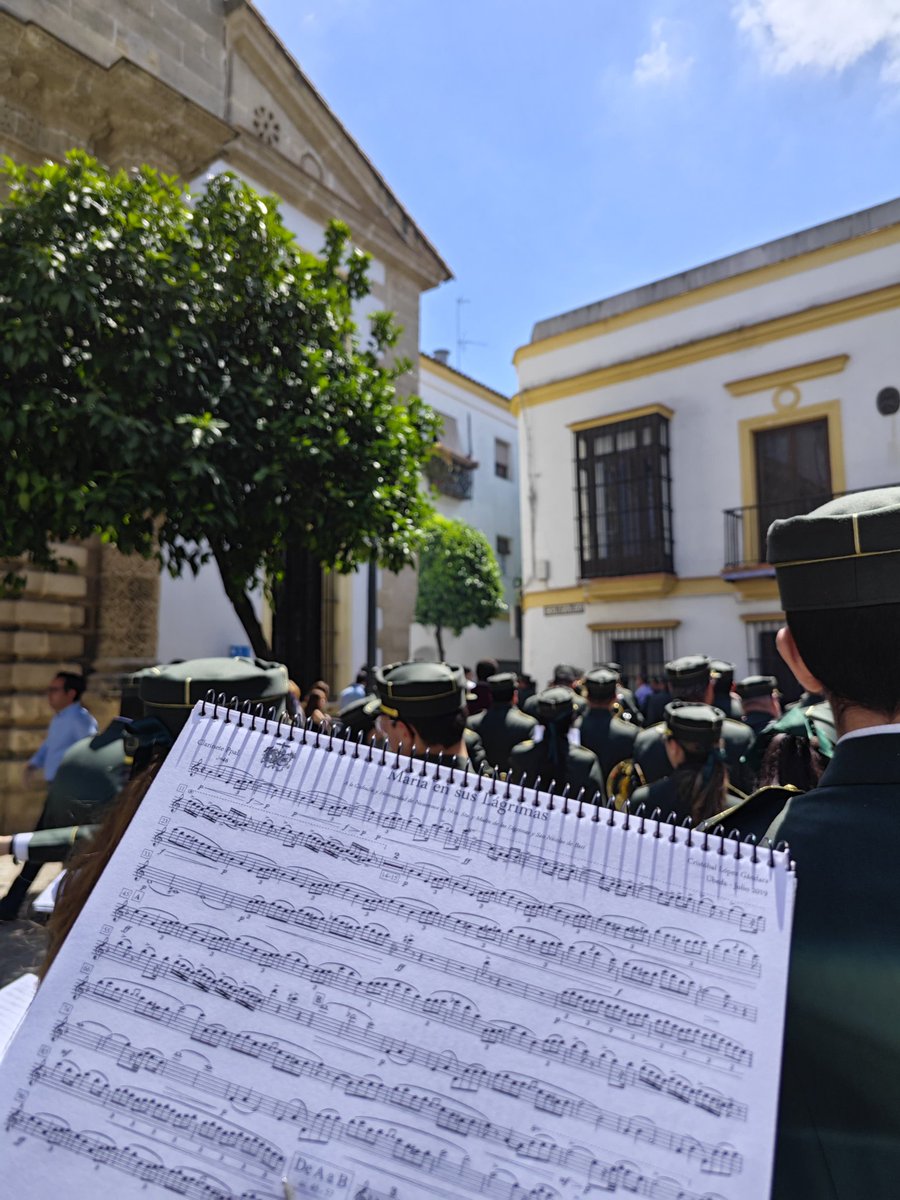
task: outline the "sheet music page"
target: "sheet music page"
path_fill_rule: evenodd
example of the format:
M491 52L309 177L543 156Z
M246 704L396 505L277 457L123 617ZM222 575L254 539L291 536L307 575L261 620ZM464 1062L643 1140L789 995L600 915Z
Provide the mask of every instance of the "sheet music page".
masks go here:
M66 1193L67 1200L113 1196L344 1200L416 1200L421 1197L553 1200L612 1192L668 1200L762 1200L769 1195L794 878L785 857L707 838L646 820L590 809L582 819L532 792L388 755L321 738L320 748L279 726L197 707L40 989L0 1073L2 1161L20 1200Z

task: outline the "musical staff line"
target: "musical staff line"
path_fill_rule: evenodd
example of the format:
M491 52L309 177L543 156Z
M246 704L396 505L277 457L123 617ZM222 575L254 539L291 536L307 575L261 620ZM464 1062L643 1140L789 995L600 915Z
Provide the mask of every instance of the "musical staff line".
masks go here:
M317 1031L360 1045L405 1064L411 1063L451 1075L455 1081L450 1086L475 1091L481 1085L518 1097L523 1093L539 1108L550 1105L549 1111L578 1113L557 1100L541 1101L543 1088L555 1097L557 1092L541 1081L529 1079L527 1084L510 1084L509 1073L496 1073L477 1063L460 1063L454 1055L432 1051L403 1040L333 1018L320 1010L297 1008L296 1021ZM616 1088L637 1087L672 1096L716 1116L746 1121L747 1106L715 1089L689 1083L681 1074L665 1071L646 1061L636 1068L632 1062L622 1063L610 1054L595 1056L593 1065L587 1065L583 1045L573 1046L571 1053L564 1050L558 1038L536 1041L536 1053L590 1071ZM211 987L209 974L186 961L178 965L179 978L208 993ZM223 990L225 999L240 996L244 1007L252 1009L265 998L259 988L243 988L233 981ZM243 939L232 939L237 943L250 944ZM148 969L154 971L155 956ZM517 1075L517 1081L528 1077Z
M543 903L521 893L489 887L484 881L456 875L428 864L401 862L378 855L368 861L386 874L401 879L417 879L439 891L459 892L518 912L598 934L631 945L639 945L712 966L736 976L758 978L761 968L759 956L741 943L729 940L710 946L705 940L680 929L664 927L651 932L645 925L612 916L592 917L589 913L561 905ZM209 860L220 866L232 866L253 875L257 880L292 884L316 897L326 895L363 905L369 910L395 911L398 906L409 906L409 902L384 896L344 881L336 881L302 867L280 865L253 853L223 850L216 842L182 827L157 832L155 841L181 850L200 861ZM359 862L361 850L355 843L348 848L333 837L327 852L330 856Z
M576 1008L581 1004L588 1006L600 996L574 987L558 992L479 966L418 948L411 939L398 941L382 928L368 942L361 926L352 927L345 919L336 919L329 924L324 918L315 924L305 921L302 909L295 924L305 929L329 929L342 948L360 943L377 947L385 958L418 964L457 979L464 979L501 992L527 998L549 1007ZM554 961L566 962L566 957L585 974L610 982L622 983L684 1001L694 1007L727 1012L741 1019L756 1022L757 1009L734 999L729 993L714 987L700 987L689 977L662 964L640 959L629 959L622 963L611 957L605 971L594 970L582 964L600 959L600 948L594 946L590 956L584 951L562 956ZM254 944L243 937L230 938L207 927L192 928L182 925L169 915L122 905L115 911L117 921L139 925L180 941L201 945L268 967L283 970L281 963L290 955L273 956L276 952L260 943ZM526 940L521 935L513 939L500 935L491 945L512 945ZM322 943L327 946L335 943L326 938Z
M96 1165L108 1166L147 1184L151 1184L194 1200L252 1200L252 1193L236 1198L234 1192L219 1180L190 1168L167 1166L157 1158L149 1158L130 1147L121 1148L111 1137L91 1131L75 1131L66 1122L44 1114L31 1114L17 1107L6 1121L6 1128L43 1141L49 1145L88 1158Z
M113 1058L121 1067L134 1072L144 1071L238 1106L248 1112L261 1112L279 1122L289 1122L300 1139L323 1142L359 1137L354 1128L361 1123L370 1127L370 1118L360 1115L346 1120L332 1108L312 1113L300 1098L283 1101L254 1088L217 1076L207 1069L197 1069L169 1058L151 1047L137 1048L126 1038L63 1023L55 1031L59 1039L73 1045L91 1047L96 1053ZM579 1173L589 1184L600 1162L592 1151L578 1144L563 1148L547 1135L524 1133L495 1124L473 1110L454 1108L398 1087L393 1095L394 1104L416 1115L429 1108L437 1129L500 1144L521 1159L536 1161ZM680 1151L671 1146L686 1164L695 1160L701 1173L726 1177L742 1171L742 1157L727 1143L707 1147L689 1135L669 1135L684 1146ZM632 1118L629 1130L616 1130L640 1143L653 1144L653 1132L642 1118ZM345 1094L363 1100L376 1098L375 1089L364 1079L356 1093L349 1082ZM426 1138L427 1131L415 1130Z
M293 804L323 812L331 821L338 818L373 825L385 830L412 833L414 842L436 841L443 847L481 854L491 861L519 865L564 882L575 882L625 898L633 898L738 926L745 933L763 932L766 920L761 914L750 913L741 904L720 905L706 898L660 887L655 884L606 873L590 865L578 866L496 843L468 829L458 833L450 823L440 822L427 826L414 817L403 817L396 813L382 814L367 805L342 801L327 793L305 792L272 783L261 783L258 788L273 797L279 796ZM174 801L171 810L277 840L290 849L300 845L312 849L316 838L330 845L331 839L295 827L284 821L278 825L268 818L256 818L235 808L225 809L191 797ZM247 774L229 766L209 766L196 761L190 768L192 774L226 780ZM368 848L360 846L357 853L368 854Z
M83 984L83 994L155 1023L186 1034L192 1040L217 1049L221 1047L255 1058L288 1075L327 1083L351 1097L368 1099L436 1116L457 1111L459 1131L510 1146L513 1132L485 1119L472 1118L460 1109L453 1110L451 1101L441 1093L404 1084L391 1087L372 1074L362 1077L296 1053L296 1047L285 1048L280 1039L256 1033L230 1030L220 1023L209 1022L201 1009L195 1017L184 1011L185 1005L161 1003L141 987L114 980L104 980L97 984ZM578 1097L571 1097L544 1087L536 1094L534 1108L547 1114L576 1116L587 1122L595 1129L606 1129L690 1158L696 1154L703 1159L724 1161L726 1150L733 1156L733 1149L722 1144L711 1146L694 1137L675 1133L637 1116L621 1114ZM509 1095L515 1093L508 1080L494 1073L493 1090ZM739 1158L731 1157L728 1167L715 1172L721 1174L738 1173L741 1168ZM567 1167L576 1165L562 1160L555 1165ZM273 1005L262 1005L265 1012Z
M470 998L442 991L424 997L414 986L396 978L365 979L345 964L312 965L300 952L290 952L271 965L304 981L405 1011L447 1027L471 1033L488 1044L498 1023L482 1016ZM640 1033L653 1042L670 1043L745 1068L752 1066L753 1054L738 1042L714 1030L685 1022L667 1013L638 1008L613 998L580 996L573 988L571 1001L563 992L554 1007L568 1013L575 1012L605 1021L614 1028L627 1027L632 1034ZM263 1001L258 989L246 987L240 990L187 961L160 959L151 948L137 953L129 945L101 942L96 948L96 956L138 967L145 976L197 980L198 971L208 988L249 1007L260 1007ZM278 1012L291 1015L283 1005Z
M248 1162L267 1175L277 1174L280 1179L286 1164L286 1157L276 1146L230 1122L176 1106L172 1101L153 1092L128 1086L115 1086L97 1070L82 1071L70 1060L62 1060L52 1066L38 1065L32 1071L29 1081L71 1095L78 1095L84 1102L129 1115L181 1139L191 1139L201 1157L210 1148L223 1158L236 1158L241 1170Z

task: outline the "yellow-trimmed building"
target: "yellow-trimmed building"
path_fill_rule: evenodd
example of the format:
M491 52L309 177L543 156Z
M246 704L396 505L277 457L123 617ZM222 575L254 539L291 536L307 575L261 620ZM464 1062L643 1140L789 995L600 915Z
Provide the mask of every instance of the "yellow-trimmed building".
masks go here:
M735 662L738 673L782 673L773 640L781 618L773 571L765 563L765 530L774 518L809 509L835 494L900 481L900 363L895 352L900 328L900 199L748 250L536 324L531 341L515 354L520 389L512 404L520 419L525 667L543 680L559 660L585 667L612 659L621 662L629 676L656 674L672 656L700 652Z

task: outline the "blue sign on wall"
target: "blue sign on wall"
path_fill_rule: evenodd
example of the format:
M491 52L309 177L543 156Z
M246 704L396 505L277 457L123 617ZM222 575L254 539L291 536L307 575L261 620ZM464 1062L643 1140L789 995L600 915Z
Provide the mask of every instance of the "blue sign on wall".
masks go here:
M230 645L228 653L229 657L245 657L249 658L253 657L251 647L247 645Z

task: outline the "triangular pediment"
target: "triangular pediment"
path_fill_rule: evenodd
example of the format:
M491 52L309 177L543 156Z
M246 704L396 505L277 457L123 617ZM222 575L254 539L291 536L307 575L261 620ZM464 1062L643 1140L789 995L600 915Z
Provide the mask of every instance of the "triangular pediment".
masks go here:
M353 138L332 112L277 37L254 9L240 4L228 15L229 91L227 110L231 125L239 131L244 150L274 169L277 158L292 169L299 192L325 214L343 217L354 231L377 235L378 243L394 243L405 259L411 255L419 260L419 271L438 282L451 276L448 268Z

